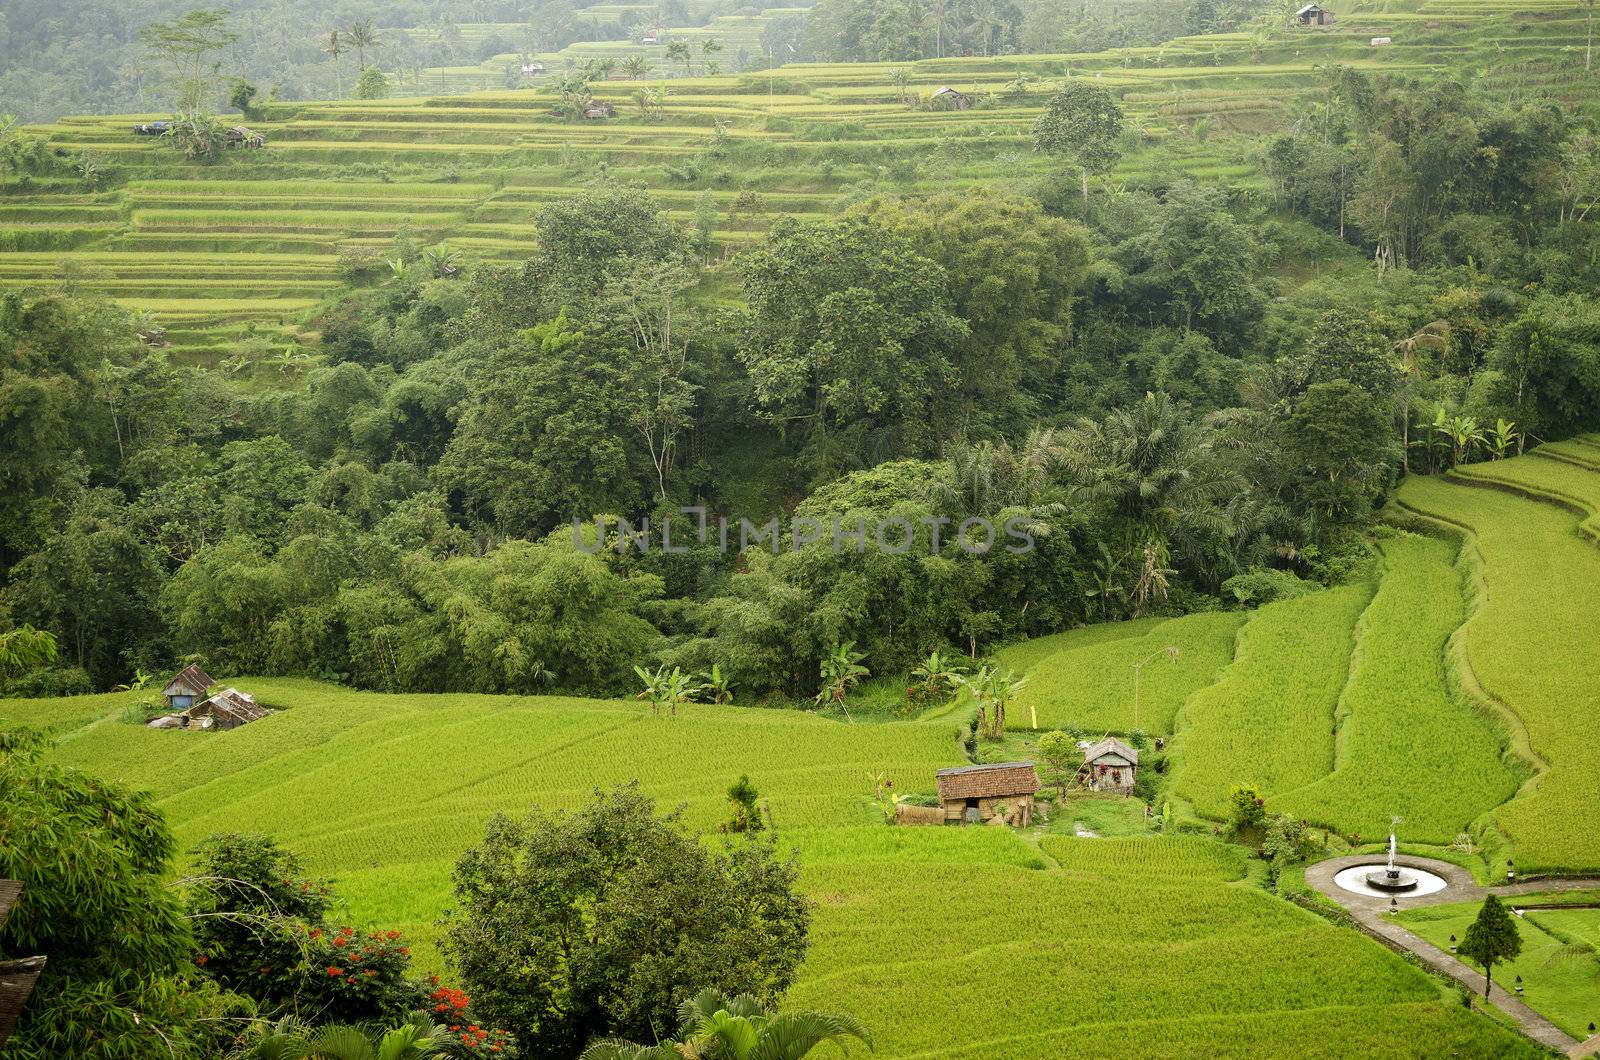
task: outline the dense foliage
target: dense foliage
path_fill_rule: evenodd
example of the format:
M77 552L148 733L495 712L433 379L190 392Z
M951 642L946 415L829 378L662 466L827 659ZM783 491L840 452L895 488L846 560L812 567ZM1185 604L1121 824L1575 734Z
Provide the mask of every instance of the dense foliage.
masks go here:
M80 772L41 762L44 741L25 729L0 731L0 877L21 881L24 891L0 930L0 956L15 957L46 956L47 963L5 1053L20 1060L47 1060L67 1056L115 1060L139 1060L157 1054L196 1059L216 1056L226 1039L224 998L188 975L194 945L181 902L166 880L175 846L164 818L144 793L131 793Z
M483 1015L511 1030L526 1057L571 1058L590 1038L614 1036L648 1040L675 1024L678 1005L702 987L775 999L792 982L806 949L809 904L793 890L799 870L791 859L779 858L770 842L745 839L717 853L708 850L673 817L656 818L653 801L633 785L602 794L571 815L535 815L521 822L499 815L490 821L484 841L461 856L454 871L456 908L449 920L443 946Z

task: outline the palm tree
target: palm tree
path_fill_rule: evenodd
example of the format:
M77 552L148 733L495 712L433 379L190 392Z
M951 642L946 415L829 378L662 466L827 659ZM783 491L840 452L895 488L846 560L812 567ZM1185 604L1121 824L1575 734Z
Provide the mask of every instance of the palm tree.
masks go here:
M346 51L346 40L340 30L336 28L329 32L327 43L323 50L333 58L336 76L336 95L343 97L342 80L342 65L340 61L342 56Z
M870 676L870 670L860 664L866 653L856 652L854 641L846 641L833 649L820 663L821 688L815 699L818 704L831 703L838 705L849 720L853 721L845 704L846 692L864 677Z
M1216 502L1236 491L1239 482L1213 458L1211 433L1189 420L1182 409L1163 393L1147 393L1142 404L1113 411L1104 421L1084 421L1064 439L1063 458L1082 498L1108 503L1115 514L1132 525L1136 537L1146 544L1153 538L1163 542L1174 529L1185 526L1227 534L1228 521Z
M669 61L677 61L683 63L685 76L690 75L692 68L692 52L690 44L686 40L678 39L668 43L666 49L666 56Z
M1448 348L1451 329L1448 321L1436 320L1424 326L1411 336L1394 343L1393 348L1398 357L1403 380L1402 392L1403 447L1402 454L1403 470L1409 473L1409 463L1412 380L1421 375L1418 355L1421 350L1439 350L1442 370L1445 352Z
M684 1060L689 1057L722 1060L801 1060L823 1043L832 1043L848 1054L848 1040L855 1039L873 1048L873 1037L862 1023L850 1016L807 1011L768 1014L754 998L744 993L732 998L709 988L679 1005L679 1040L648 1047L616 1039L592 1042L580 1056L580 1060Z
M376 50L382 45L371 17L358 22L353 22L346 31L346 41L358 51L358 65L363 72L366 68L365 54L368 49Z

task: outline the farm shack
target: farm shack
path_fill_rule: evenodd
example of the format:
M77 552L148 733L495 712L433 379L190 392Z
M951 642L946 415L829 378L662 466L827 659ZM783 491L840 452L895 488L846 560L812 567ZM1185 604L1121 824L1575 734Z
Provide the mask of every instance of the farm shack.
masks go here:
M1334 21L1334 16L1332 12L1315 3L1309 3L1296 11L1294 16L1298 24L1304 26L1314 25L1318 26L1331 25Z
M525 62L521 64L520 70L523 76L531 76L542 75L546 73L546 66L541 62Z
M191 664L177 674L168 684L161 693L168 709L172 711L183 711L189 709L204 696L209 688L217 682L196 664Z
M965 110L970 109L972 105L972 98L966 94L949 87L941 87L932 93L930 101L935 108L942 109Z
M229 730L266 716L270 711L260 706L251 695L230 687L190 709L187 713L190 718L190 726L205 729Z
M979 823L991 820L1004 809L1008 821L1024 827L1031 823L1034 796L1041 786L1033 764L1028 761L941 769L936 773L938 794L946 822Z
M595 120L615 117L616 111L612 104L600 101L592 101L584 106L582 113L585 119Z
M265 138L244 126L234 126L227 130L225 137L226 144L231 147L261 148L265 146Z
M1392 44L1392 38L1386 36L1382 37L1373 37L1370 41L1370 46L1375 47L1388 46Z
M24 1006L48 960L43 955L23 958L0 960L0 1053L17 1023ZM22 885L19 881L0 879L0 925L3 925L13 905L22 892Z
M1134 787L1139 755L1138 750L1113 737L1107 737L1085 750L1084 770L1088 773L1088 785L1091 791L1130 794Z

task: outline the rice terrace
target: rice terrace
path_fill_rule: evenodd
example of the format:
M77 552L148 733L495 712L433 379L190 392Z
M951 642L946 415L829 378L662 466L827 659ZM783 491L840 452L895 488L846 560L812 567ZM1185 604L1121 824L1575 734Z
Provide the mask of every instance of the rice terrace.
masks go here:
M1591 0L903 0L377 3L8 0L0 19L0 1049L5 1060L815 1059L819 1058L1600 1057L1600 88Z

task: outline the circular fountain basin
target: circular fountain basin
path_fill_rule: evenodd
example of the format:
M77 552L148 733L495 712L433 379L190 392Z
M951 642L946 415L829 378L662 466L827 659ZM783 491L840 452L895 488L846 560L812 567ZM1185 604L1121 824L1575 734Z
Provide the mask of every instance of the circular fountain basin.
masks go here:
M1413 897L1439 892L1448 885L1443 877L1422 869L1396 866L1400 876L1398 880L1386 877L1388 867L1385 862L1348 867L1334 875L1335 884L1345 890L1373 897ZM1372 882L1375 877L1380 882L1376 885Z

